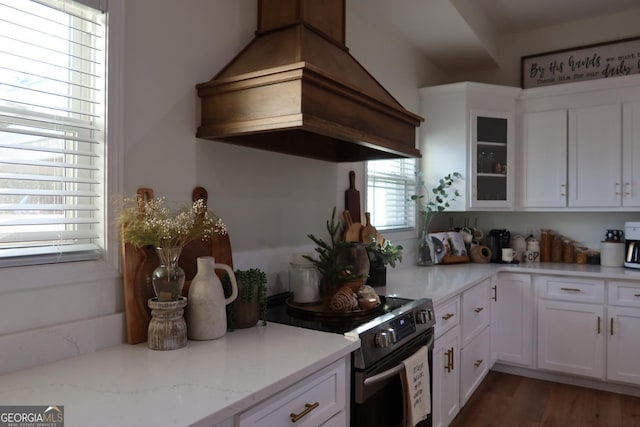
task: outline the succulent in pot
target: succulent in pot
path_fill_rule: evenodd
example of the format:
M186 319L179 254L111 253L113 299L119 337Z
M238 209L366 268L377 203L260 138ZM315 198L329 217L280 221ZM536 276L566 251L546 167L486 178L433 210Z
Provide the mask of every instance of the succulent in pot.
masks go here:
M380 235L378 235L376 239L367 246L367 250L371 266L369 275L366 284L373 287L386 286L386 276L387 264L394 268L397 262L402 262L402 253L403 247L400 245L395 245Z
M231 304L227 305L227 324L229 330L240 329L256 326L259 320L262 320L262 324L266 326L266 307L267 279L266 275L262 270L255 268L251 268L247 270L234 270L238 289L238 297ZM224 276L223 285L226 294L231 292L228 274Z

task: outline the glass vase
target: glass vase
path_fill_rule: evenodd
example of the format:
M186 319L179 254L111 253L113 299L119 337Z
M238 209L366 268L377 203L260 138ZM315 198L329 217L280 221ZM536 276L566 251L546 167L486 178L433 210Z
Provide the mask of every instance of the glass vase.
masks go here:
M152 273L152 282L154 290L159 302L176 301L181 295L185 280L185 273L178 263L182 248L178 247L169 248L157 247L156 251L161 263Z
M427 214L424 223L422 231L418 239L417 246L417 260L416 264L419 266L430 266L435 264L435 260L433 250L433 244L429 235L429 226L433 217Z

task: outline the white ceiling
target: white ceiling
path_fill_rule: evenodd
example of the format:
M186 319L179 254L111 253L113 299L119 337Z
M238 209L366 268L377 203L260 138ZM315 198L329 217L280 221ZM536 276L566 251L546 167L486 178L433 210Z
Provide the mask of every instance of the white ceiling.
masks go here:
M424 53L435 64L445 70L451 70L461 66L479 69L495 66L495 38L507 34L537 29L559 24L622 12L627 10L640 8L640 0L355 0L372 9Z

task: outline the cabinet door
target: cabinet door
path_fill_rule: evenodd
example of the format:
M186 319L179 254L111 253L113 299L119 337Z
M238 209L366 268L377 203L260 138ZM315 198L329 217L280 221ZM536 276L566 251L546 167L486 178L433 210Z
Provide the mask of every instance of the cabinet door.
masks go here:
M633 207L640 206L640 103L629 103L623 105L623 200L623 205Z
M490 344L490 328L486 327L483 331L472 340L467 346L462 348L460 357L461 367L460 379L461 407L465 404L482 381L488 372L490 363L490 355L491 351Z
M538 368L602 379L604 371L604 327L603 308L601 305L541 300L538 303Z
M566 207L567 201L567 110L553 110L551 111L537 112L524 114L522 118L521 162L520 203L521 207Z
M569 110L569 206L576 207L611 207L620 206L622 189L622 113L620 104L615 104Z
M447 427L459 411L460 381L459 355L460 329L458 325L435 341L433 353L434 358L433 375L432 413L433 427Z
M496 281L493 297L492 316L492 343L496 360L530 367L532 359L533 323L533 293L530 275L525 274L501 273Z
M462 299L462 347L466 346L473 338L489 324L490 320L490 279L487 279L462 293Z
M617 381L634 384L640 384L640 341L640 309L623 307L616 307L608 306L608 325L606 326L607 342L607 379Z
M512 147L514 138L513 115L508 113L471 110L471 161L472 189L469 203L472 208L513 208L513 172L509 167L513 168L513 151Z

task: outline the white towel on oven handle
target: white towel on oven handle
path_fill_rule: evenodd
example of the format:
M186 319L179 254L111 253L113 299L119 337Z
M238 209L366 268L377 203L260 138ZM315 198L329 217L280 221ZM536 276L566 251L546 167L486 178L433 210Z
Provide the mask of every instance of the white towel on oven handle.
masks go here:
M421 421L425 420L431 412L430 379L428 355L428 347L423 345L420 349L403 361L404 369L403 375L401 375L403 388L404 414L405 427L413 427Z

